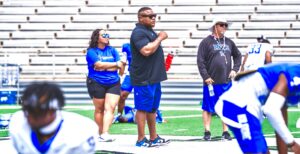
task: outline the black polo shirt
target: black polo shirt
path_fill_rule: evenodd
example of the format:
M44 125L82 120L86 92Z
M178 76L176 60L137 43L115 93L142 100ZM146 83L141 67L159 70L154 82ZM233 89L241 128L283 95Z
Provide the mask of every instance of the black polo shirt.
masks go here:
M137 23L136 26L132 32L130 40L132 59L130 66L130 73L131 81L132 85L146 85L151 84L158 83L167 79L167 76L165 66L163 50L161 46L159 46L155 52L151 55L149 56L145 56L140 53L140 50L150 42L152 42L157 38L157 34L154 32L152 28L148 28L145 26L141 24Z

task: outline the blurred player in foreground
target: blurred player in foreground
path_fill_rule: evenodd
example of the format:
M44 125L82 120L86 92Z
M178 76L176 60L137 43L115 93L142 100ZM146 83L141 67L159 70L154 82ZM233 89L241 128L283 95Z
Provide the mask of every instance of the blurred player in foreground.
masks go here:
M22 110L17 112L12 116L9 127L9 133L15 149L18 153L33 154L45 153L52 154L92 154L95 152L96 142L95 144L98 134L98 128L94 121L90 119L74 113L62 111L61 110L65 104L65 100L62 92L58 86L54 84L45 82L33 83L26 88L22 97Z
M287 154L287 148L291 148L291 150L297 154L300 154L300 147L293 137L286 124L287 120L287 109L288 105L297 105L300 99L300 64L284 63L277 63L275 64L269 64L264 67L259 68L257 71L250 71L242 73L236 76L231 88L221 96L215 106L215 111L227 125L229 125L235 136L240 146L241 150L245 153L269 153L268 147L262 131L262 123L264 114L276 132L276 136L279 154Z
M257 38L257 43L249 45L247 49L247 53L245 54L243 62L241 67L241 71L252 70L256 69L264 65L272 62L273 48L273 47L267 39L263 36Z

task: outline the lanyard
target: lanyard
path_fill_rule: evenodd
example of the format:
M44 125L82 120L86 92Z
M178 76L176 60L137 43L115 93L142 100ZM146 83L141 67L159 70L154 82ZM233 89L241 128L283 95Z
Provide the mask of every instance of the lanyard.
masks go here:
M220 41L214 36L213 36L215 41L216 41L221 50L220 53L221 56L224 56L225 61L226 65L228 63L225 53L225 44L226 46L225 41L225 35L223 38L223 45L221 45Z

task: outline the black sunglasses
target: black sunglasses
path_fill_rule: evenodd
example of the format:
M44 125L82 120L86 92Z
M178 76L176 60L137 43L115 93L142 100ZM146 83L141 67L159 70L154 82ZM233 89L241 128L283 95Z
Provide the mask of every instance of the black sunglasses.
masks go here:
M139 15L142 17L147 17L151 19L156 18L157 14L150 14L148 15L144 14Z
M219 23L216 25L220 25L218 26L228 28L228 24L226 23Z

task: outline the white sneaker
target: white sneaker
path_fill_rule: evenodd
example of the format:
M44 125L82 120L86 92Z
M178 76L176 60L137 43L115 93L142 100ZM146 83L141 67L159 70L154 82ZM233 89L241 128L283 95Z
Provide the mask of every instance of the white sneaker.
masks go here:
M100 135L99 138L99 142L112 142L116 139L114 138L108 133L104 133Z

